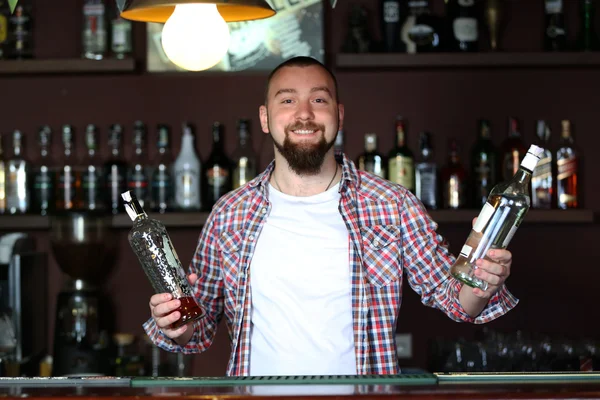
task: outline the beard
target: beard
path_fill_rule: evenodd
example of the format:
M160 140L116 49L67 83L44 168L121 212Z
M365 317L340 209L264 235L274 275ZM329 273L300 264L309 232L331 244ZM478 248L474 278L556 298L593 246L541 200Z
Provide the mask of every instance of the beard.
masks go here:
M319 173L323 164L326 154L334 144L335 138L330 142L327 142L325 135L325 126L311 122L303 123L297 122L284 127L285 137L283 143L278 143L273 136L271 126L268 127L275 146L279 152L286 160L291 170L298 175L315 175ZM317 143L294 143L290 138L290 131L299 130L303 129L308 130L319 130L322 134Z

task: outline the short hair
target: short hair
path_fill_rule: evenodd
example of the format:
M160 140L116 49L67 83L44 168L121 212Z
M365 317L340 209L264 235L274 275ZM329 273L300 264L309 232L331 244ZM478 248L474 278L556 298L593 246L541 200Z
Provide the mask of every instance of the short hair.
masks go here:
M277 73L280 70L285 67L302 67L317 66L321 68L330 76L334 83L334 92L335 100L339 103L339 97L337 80L333 72L322 63L314 58L306 56L298 56L289 59L280 64L274 69L271 72L268 77L264 95L265 99L264 104L266 105L268 102L268 94L271 82L273 78Z

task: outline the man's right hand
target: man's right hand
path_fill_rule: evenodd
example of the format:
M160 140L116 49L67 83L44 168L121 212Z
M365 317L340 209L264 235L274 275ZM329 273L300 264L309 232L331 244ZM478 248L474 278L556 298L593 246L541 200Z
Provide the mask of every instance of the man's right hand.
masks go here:
M174 312L181 304L180 300L174 299L172 295L168 293L161 293L152 296L149 303L151 315L159 329L168 337L172 339L180 345L183 346L189 342L193 334L193 324L190 328L190 324L185 325L173 330L170 326L182 316L179 311ZM193 287L197 279L197 274L189 274L188 280Z

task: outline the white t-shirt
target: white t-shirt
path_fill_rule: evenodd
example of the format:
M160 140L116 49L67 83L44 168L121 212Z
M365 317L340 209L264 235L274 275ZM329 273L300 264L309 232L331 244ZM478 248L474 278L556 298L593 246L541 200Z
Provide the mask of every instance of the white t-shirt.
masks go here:
M271 211L258 239L250 268L250 275L252 302L250 356L250 374L255 376L282 375L354 375L356 370L351 300L351 278L348 251L349 242L348 231L338 210L340 197L338 184L323 193L308 197L295 197L279 192L273 186L269 187Z

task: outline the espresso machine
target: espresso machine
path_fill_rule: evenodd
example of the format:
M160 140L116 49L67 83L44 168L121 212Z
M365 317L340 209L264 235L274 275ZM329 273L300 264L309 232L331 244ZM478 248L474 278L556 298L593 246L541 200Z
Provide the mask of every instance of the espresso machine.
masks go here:
M45 253L37 251L35 239L24 233L16 232L0 235L0 375L7 376L34 376L39 374L39 362L48 353L47 342L48 318L47 306L48 302L47 287L47 257Z
M109 274L114 264L116 242L114 234L111 230L112 220L109 214L98 211L65 211L50 216L50 242L53 255L59 267L66 275L64 286L58 296L54 337L53 376L99 376L112 374L111 365L112 350L111 339L113 321L111 301L101 292L101 285Z

